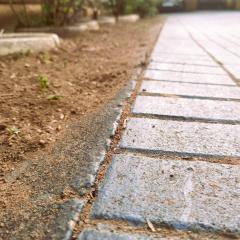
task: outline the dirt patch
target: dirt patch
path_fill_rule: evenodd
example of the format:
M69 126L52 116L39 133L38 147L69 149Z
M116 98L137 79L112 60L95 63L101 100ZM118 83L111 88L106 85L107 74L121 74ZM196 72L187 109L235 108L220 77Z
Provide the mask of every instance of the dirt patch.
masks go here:
M98 32L83 33L79 38L62 40L62 44L60 50L47 53L9 56L0 59L0 74L1 78L0 93L0 179L1 200L0 205L0 239L7 239L11 238L18 239L44 239L50 229L45 229L57 209L57 204L78 194L69 187L73 175L88 172L89 153L100 137L106 122L109 118L107 105L118 91L125 86L136 68L143 64L157 36L162 18L147 19L134 24L120 24L116 26L103 28ZM84 155L84 159L80 157L80 149ZM26 226L28 226L29 235L26 235Z

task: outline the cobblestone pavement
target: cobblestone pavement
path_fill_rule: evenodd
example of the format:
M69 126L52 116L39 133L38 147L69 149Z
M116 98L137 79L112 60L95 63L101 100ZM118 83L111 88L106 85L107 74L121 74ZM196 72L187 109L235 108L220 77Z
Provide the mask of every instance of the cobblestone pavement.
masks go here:
M240 13L234 12L200 12L186 14L170 15L157 42L134 103L117 150L113 157L102 184L99 188L98 195L90 211L90 221L98 221L103 223L84 228L79 239L187 239L229 239L231 234L240 237L240 87ZM170 227L169 233L165 233L165 226Z

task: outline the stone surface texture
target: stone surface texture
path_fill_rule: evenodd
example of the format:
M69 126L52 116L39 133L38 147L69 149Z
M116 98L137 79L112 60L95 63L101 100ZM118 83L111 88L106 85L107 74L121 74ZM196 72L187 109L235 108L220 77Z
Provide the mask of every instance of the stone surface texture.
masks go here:
M220 67L199 66L188 64L183 64L165 63L159 63L151 62L148 68L162 71L171 71L184 72L197 73L216 74L226 75L226 72Z
M132 118L128 121L126 130L124 133L119 145L121 148L125 148L145 150L181 153L193 155L204 155L227 156L240 157L240 125L219 124L213 123L191 122L164 120L139 118Z
M67 201L62 204L59 205L59 212L57 217L52 227L51 226L52 231L47 234L47 239L64 240L70 240L72 235L73 230L77 222L82 209L86 201L77 199L73 199Z
M175 97L168 97L146 96L138 96L133 107L132 113L137 114L152 114L162 116L168 116L181 117L195 119L223 120L230 121L240 121L240 102L230 101L219 101L203 99L195 99Z
M191 73L183 72L165 71L161 71L149 69L145 71L145 73L144 77L147 78L154 80L168 81L185 82L195 83L212 84L219 84L232 85L236 85L236 84L229 76L225 75L219 75L217 76L213 74L203 74Z
M107 231L100 231L94 230L88 229L90 230L84 230L79 237L78 240L154 240L158 239L160 240L164 240L167 238L156 238L148 236L143 236L135 234L123 233L114 233Z
M164 94L177 95L183 96L200 97L215 98L236 99L240 99L240 88L236 86L229 86L207 85L200 84L184 83L173 82L155 81L143 81L140 91L150 93Z
M193 162L172 160L165 160L123 155L115 155L112 163L107 172L105 180L93 209L92 215L97 218L114 219L121 219L137 223L145 223L147 219L156 224L164 223L179 229L194 229L217 230L222 229L236 232L240 232L240 204L239 200L240 194L240 175L239 177L240 166L223 165L197 161Z

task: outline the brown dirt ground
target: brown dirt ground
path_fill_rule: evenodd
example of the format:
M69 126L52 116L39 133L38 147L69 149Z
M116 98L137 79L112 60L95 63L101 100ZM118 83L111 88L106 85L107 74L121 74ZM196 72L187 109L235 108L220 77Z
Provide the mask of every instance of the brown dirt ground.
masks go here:
M159 24L162 19L158 18L143 20L135 24L119 24L113 27L104 27L98 32L87 32L76 38L62 40L60 49L54 51L37 54L16 55L0 58L0 147L0 190L1 194L0 209L0 232L5 226L4 217L5 209L14 211L15 206L22 201L27 200L31 192L25 184L24 188L17 180L21 177L14 175L16 168L20 168L17 172L24 172L24 176L29 174L24 171L24 163L33 158L38 158L52 149L64 135L71 125L82 120L86 121L106 103L110 101L116 93L126 85L136 67L143 64L142 56L148 53L152 46L159 30ZM41 75L47 78L49 85L45 93L41 93L38 77ZM58 99L48 99L53 96L62 96ZM36 184L44 184L40 182Z

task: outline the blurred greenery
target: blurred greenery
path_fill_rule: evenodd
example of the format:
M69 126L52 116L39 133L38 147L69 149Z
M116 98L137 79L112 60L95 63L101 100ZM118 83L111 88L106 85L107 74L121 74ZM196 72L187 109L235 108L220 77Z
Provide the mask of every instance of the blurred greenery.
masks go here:
M83 12L90 9L92 10L92 18L97 19L100 13L109 13L113 15L118 19L120 15L136 13L142 17L151 16L158 14L161 4L163 0L40 0L41 4L41 17L40 21L39 21L41 25L51 25L60 26L69 24L77 19L78 21L82 16ZM21 26L28 26L33 25L33 19L29 17L26 6L22 8L25 10L21 14L14 11L13 0L9 0L9 3L16 18ZM240 0L224 0L227 9L240 9ZM191 0L185 0L185 10L194 10L197 8L197 0L196 3L196 7L191 7L195 1ZM23 6L26 0L21 0Z
M41 14L40 25L51 25L60 26L72 23L77 18L81 18L82 11L88 9L92 9L94 19L98 18L98 12L103 11L101 12L110 11L116 18L120 15L135 13L140 15L141 17L150 16L155 16L158 12L158 7L162 0L53 0L40 0L41 4ZM33 20L29 17L26 6L22 8L25 10L21 13L14 11L14 7L13 0L8 0L13 12L18 20L20 26L29 26L33 25ZM25 6L25 2L26 1L22 0L22 5Z

